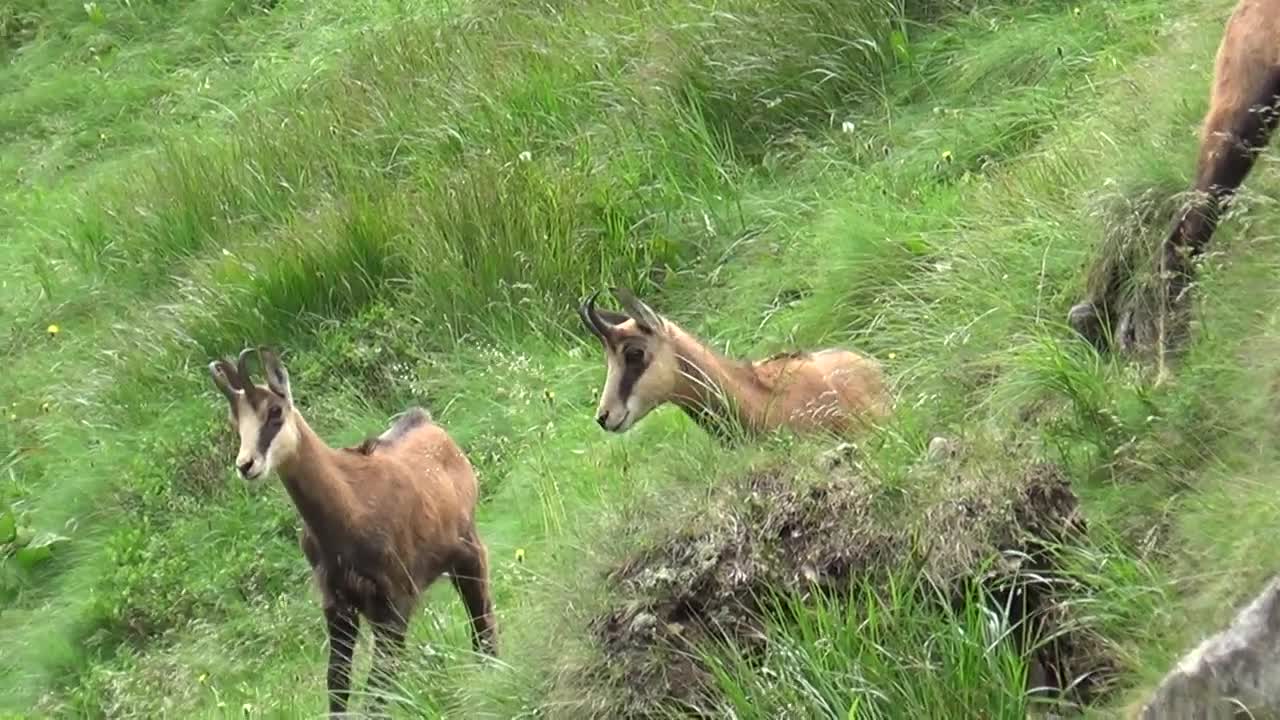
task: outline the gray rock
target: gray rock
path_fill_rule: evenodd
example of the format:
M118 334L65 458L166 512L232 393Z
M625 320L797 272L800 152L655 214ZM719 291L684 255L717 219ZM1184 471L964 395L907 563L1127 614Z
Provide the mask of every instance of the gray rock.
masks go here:
M1237 615L1228 628L1206 640L1184 658L1163 680L1141 712L1142 720L1232 720L1239 717L1266 718L1280 717L1280 577L1275 577L1262 593Z
M630 630L634 633L640 634L649 632L657 626L657 618L653 615L649 613L640 613L633 618L630 625Z
M942 436L936 436L930 440L927 451L927 457L930 462L939 463L955 458L959 452L955 441Z

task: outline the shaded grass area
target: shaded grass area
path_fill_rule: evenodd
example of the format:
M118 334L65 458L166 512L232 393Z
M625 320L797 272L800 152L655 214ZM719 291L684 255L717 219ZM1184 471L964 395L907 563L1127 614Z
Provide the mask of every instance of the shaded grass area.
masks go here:
M137 3L0 15L7 66L0 73L1 230L13 230L3 281L7 414L0 436L0 498L34 526L69 533L69 549L32 573L4 572L0 633L0 707L79 715L309 715L322 710L323 631L296 542L297 518L277 486L247 489L229 478L230 437L201 368L210 356L262 341L284 345L302 409L334 445L361 438L410 401L429 405L478 465L506 652L496 668L469 658L461 609L444 586L432 591L410 639L415 652L399 688L405 716L572 717L566 673L594 651L579 611L610 596L584 567L607 567L644 540L617 531L676 498L704 503L727 466L740 476L797 452L783 440L744 454L715 446L677 413L658 413L626 438L604 438L589 420L602 369L571 308L588 288L627 283L676 319L732 353L848 343L884 361L900 394L899 412L866 459L901 502L942 482L908 472L935 434L954 436L973 459L1055 460L1067 468L1091 528L1069 563L1089 625L1117 659L1120 690L1151 682L1188 641L1250 593L1277 559L1263 538L1274 503L1267 491L1272 372L1272 167L1264 166L1220 239L1225 252L1204 275L1203 326L1175 385L1157 387L1139 370L1108 364L1069 338L1059 320L1084 283L1084 259L1137 199L1186 175L1205 84L1186 67L1206 67L1225 6L1132 2L878 2L849 6L816 0L717 3L477 3L452 12L397 3L272 4L205 1L177 7ZM746 715L798 703L819 716L877 712L890 697L925 710L943 699L1012 712L1022 706L1026 660L1001 643L975 644L985 619L973 601L950 613L918 604L901 585L860 586L854 603L784 597L765 625L775 642L763 665L744 664L741 648L707 649L725 706ZM907 688L904 679L928 643L959 667ZM879 666L858 630L884 619ZM826 669L862 679L855 692L820 683ZM836 668L818 633L845 650ZM110 82L88 83L98 64Z

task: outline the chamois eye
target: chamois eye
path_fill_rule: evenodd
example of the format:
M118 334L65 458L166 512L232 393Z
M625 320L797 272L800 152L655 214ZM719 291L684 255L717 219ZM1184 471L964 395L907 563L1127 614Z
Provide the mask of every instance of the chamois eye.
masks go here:
M624 353L624 359L629 364L641 364L644 360L645 355L643 350L635 347L630 347Z
M281 419L283 414L282 408L280 406L276 406L272 405L268 412L268 419L272 421L277 421Z

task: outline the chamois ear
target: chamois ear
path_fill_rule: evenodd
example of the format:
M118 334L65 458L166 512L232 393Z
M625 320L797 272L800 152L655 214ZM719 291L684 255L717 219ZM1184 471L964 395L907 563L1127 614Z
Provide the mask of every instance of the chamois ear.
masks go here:
M237 386L238 380L235 369L227 361L219 359L210 363L208 368L215 385L229 401L233 402L240 390Z
M656 333L663 329L664 323L658 314L642 301L637 298L632 291L626 288L614 288L613 293L625 309L635 321L641 330L650 333Z
M259 348L259 355L262 362L268 387L274 392L285 398L288 402L292 403L292 399L288 373L277 354L268 348Z

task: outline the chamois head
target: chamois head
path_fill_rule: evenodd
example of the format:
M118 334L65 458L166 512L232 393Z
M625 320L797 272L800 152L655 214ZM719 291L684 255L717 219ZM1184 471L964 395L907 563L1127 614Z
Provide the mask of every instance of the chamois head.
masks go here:
M627 289L613 289L614 294L628 314L597 310L595 306L598 290L580 306L579 313L585 325L602 343L606 358L607 376L597 410L597 423L607 431L619 433L625 432L657 406L670 399L677 388L679 365L666 322L648 306Z
M214 383L229 401L231 422L237 427L240 437L240 447L235 464L242 477L251 480L263 477L289 459L296 452L299 436L298 419L293 407L288 374L275 353L264 349L257 350L266 375L267 385L254 385L248 370L248 360L254 349L245 349L240 354L235 366L222 359L210 363L209 368Z

